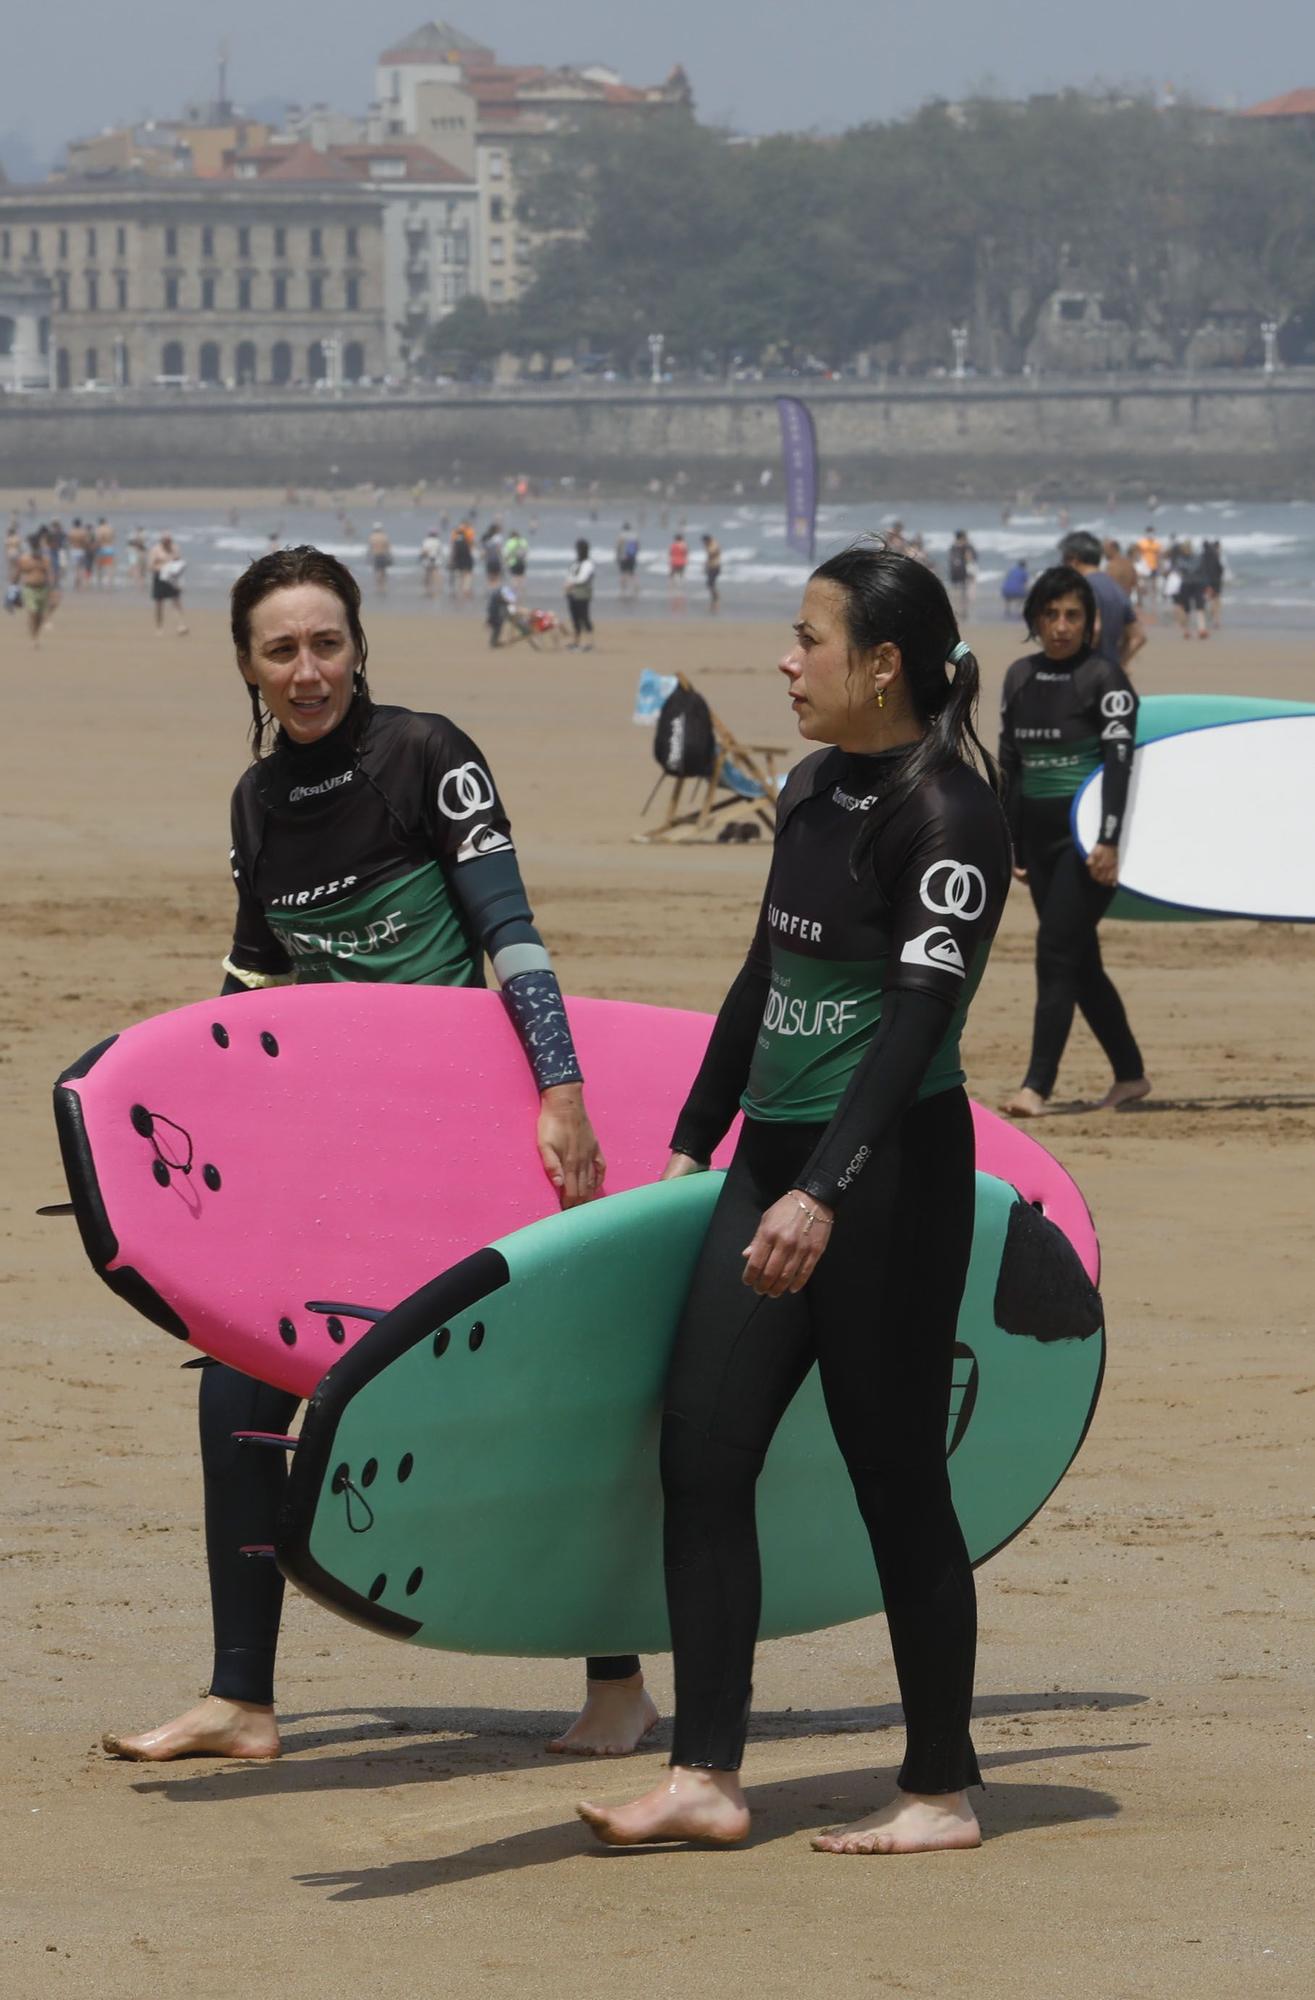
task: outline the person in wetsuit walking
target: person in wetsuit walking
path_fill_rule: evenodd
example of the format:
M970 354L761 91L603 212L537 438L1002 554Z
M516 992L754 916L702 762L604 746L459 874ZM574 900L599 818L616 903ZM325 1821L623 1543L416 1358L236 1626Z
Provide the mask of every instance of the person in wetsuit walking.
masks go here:
M750 1821L740 1781L761 1597L754 1489L775 1429L815 1360L880 1576L908 1733L897 1798L871 1817L813 1842L827 1852L868 1853L976 1846L981 1838L966 1790L980 1779L969 1733L976 1627L973 1575L951 1497L945 1450L953 1349L973 1233L975 1148L958 1042L1010 885L1010 847L989 761L972 728L979 673L935 574L909 556L866 542L814 571L782 670L802 738L820 747L793 770L780 800L773 860L755 938L720 1012L705 1059L678 1121L665 1178L702 1170L741 1106L745 1121L685 1306L667 1384L661 1446L667 1593L675 1660L676 1714L671 1773L658 1787L620 1809L581 1805L580 1814L609 1845L690 1839L725 1844L744 1838Z
M1111 1109L1145 1096L1151 1087L1120 996L1103 966L1097 929L1118 884L1119 840L1124 827L1139 699L1122 665L1094 650L1097 606L1088 578L1075 568L1058 565L1039 575L1024 606L1025 623L1042 650L1016 660L1007 671L1003 694L999 754L1016 862L1014 874L1026 883L1038 916L1036 959L1037 992L1031 1053L1023 1084L1002 1107L1015 1118L1041 1115L1054 1089L1076 1006L1111 1064L1113 1080L1100 1105ZM1075 843L1069 820L1074 797L1092 773L1102 771L1101 839L1084 860Z
M304 547L271 551L252 565L233 588L230 620L238 664L250 693L254 759L232 795L232 866L239 906L223 991L227 995L290 980L482 986L486 954L539 1091L537 1150L564 1207L601 1192L604 1164L584 1106L581 1077L558 983L525 897L506 811L479 747L449 719L376 704L368 686L359 589L349 571L330 554ZM155 1730L103 1739L110 1754L153 1762L191 1755L274 1757L281 1748L274 1708L274 1671L284 1580L272 1563L242 1556L242 1547L271 1545L286 1473L282 1453L238 1449L234 1432L287 1433L298 1398L210 1360L201 1372L200 1429L215 1650L210 1690L200 1703ZM554 1748L605 1755L630 1749L658 1718L633 1656L589 1661L585 1712Z

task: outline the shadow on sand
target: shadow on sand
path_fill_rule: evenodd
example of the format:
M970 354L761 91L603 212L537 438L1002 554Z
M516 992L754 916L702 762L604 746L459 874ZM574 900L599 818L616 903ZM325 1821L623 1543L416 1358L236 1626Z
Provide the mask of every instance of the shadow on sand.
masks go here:
M467 1708L452 1710L393 1707L289 1715L283 1719L284 1756L269 1763L216 1760L136 1779L134 1791L179 1803L210 1803L313 1793L361 1791L554 1764L599 1767L595 1758L550 1758L543 1746L572 1720L568 1712ZM839 1709L766 1711L754 1715L749 1744L877 1733L902 1726L902 1709L897 1704ZM1068 1711L1098 1712L1138 1705L1147 1698L1139 1693L1054 1691L980 1696L974 1703L975 1719ZM643 1742L640 1756L669 1748L669 1724L663 1723Z
M380 1899L451 1888L472 1880L586 1857L615 1864L645 1860L651 1865L688 1852L681 1846L610 1849L597 1845L575 1820L487 1841L448 1856L395 1861L379 1866L317 1872L292 1878L304 1887L326 1892L332 1903ZM801 1839L827 1824L848 1821L867 1813L893 1785L893 1768L875 1783L872 1769L864 1768L747 1787L748 1800L757 1817L748 1841L736 1849L700 1850L730 1867L735 1856L788 1839ZM1081 1786L1031 1782L989 1788L983 1809L986 1843L1033 1828L1112 1818L1121 1810L1113 1795ZM987 1773L1025 1762L1132 1751L1146 1746L1134 1743L1023 1749L981 1757L982 1769Z

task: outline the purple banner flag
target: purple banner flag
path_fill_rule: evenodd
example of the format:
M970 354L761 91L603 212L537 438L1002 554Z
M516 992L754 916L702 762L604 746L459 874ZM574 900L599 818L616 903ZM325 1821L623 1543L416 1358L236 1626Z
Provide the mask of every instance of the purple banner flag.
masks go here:
M781 431L787 506L786 537L788 545L811 561L814 555L818 488L818 468L816 434L813 417L806 404L798 398L782 396L776 399Z

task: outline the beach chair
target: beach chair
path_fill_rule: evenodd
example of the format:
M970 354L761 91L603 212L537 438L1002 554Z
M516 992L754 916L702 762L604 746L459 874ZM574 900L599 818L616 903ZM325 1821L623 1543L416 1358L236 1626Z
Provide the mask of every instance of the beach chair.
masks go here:
M745 743L732 732L683 673L674 676L675 686L655 718L659 729L654 752L664 767L643 809L645 815L664 786L670 786L661 822L632 836L641 843L721 841L774 834L776 800L784 778L777 766L790 753L783 746ZM692 726L677 746L663 743L662 719L679 695L681 717ZM706 720L707 738L688 747Z

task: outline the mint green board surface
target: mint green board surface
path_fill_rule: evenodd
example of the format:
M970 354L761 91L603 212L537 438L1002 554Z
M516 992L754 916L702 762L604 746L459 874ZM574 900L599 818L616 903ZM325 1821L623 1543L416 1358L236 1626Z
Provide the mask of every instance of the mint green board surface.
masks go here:
M567 1656L665 1650L669 1645L662 1577L658 1441L662 1390L670 1344L723 1176L711 1172L636 1190L532 1224L459 1264L379 1321L325 1377L309 1406L294 1458L277 1553L286 1575L313 1598L357 1622L436 1648L489 1654ZM1055 1488L1083 1440L1100 1387L1105 1334L1054 1342L1000 1331L992 1310L1016 1191L979 1173L974 1249L960 1321L948 1439L955 1501L974 1562L984 1561L1022 1528ZM758 1490L764 1576L763 1637L821 1628L875 1613L882 1604L869 1548L813 1370L777 1431ZM1032 1289L1040 1320L1056 1287L1054 1261ZM1086 1284L1067 1239L1037 1219L1074 1272ZM1014 1298L1029 1274L1013 1269Z
M1172 735L1227 723L1308 714L1315 705L1260 697L1176 694L1143 696L1139 705L1136 736L1138 746ZM1106 917L1125 920L1164 922L1224 921L1218 915L1176 908L1119 889L1109 907Z

